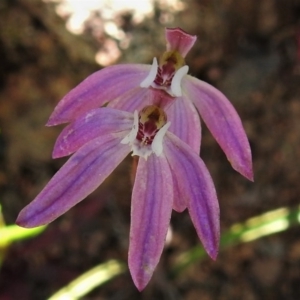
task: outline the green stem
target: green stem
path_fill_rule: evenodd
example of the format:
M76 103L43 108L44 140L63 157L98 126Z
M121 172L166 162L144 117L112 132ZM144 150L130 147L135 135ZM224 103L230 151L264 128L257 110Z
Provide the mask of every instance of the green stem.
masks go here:
M4 248L8 246L10 243L24 239L30 238L35 236L39 234L43 231L45 230L46 226L42 226L34 228L28 229L23 228L16 225L11 225L0 228L0 248Z
M292 209L288 208L280 208L249 219L242 223L235 224L227 231L223 233L220 242L220 251L230 246L252 241L278 232L284 231L293 226L300 223L300 207ZM196 261L205 257L206 253L202 246L197 246L181 254L178 258L171 272L171 276L177 276L182 271Z

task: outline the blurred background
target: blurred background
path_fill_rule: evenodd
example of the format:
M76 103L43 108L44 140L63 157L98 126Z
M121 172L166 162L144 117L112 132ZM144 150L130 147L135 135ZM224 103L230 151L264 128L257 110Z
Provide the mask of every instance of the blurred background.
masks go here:
M164 27L180 27L199 38L186 59L190 74L215 86L228 96L241 117L253 151L255 183L249 182L232 169L225 156L204 125L201 155L214 179L221 207L221 230L226 231L231 225L280 207L297 207L300 201L300 169L300 0L127 0L86 0L0 0L0 202L2 206L2 226L13 224L20 210L33 199L65 161L65 159L52 160L51 153L56 138L63 127L48 128L44 126L58 101L72 88L94 71L114 63L151 63L154 56L158 57L165 49ZM193 247L200 244L187 212L180 214L173 212L170 235L158 267L150 283L142 293L137 292L128 271L86 295L83 299L185 299L189 300L232 299L252 300L263 299L300 299L300 229L296 226L286 231L222 250L215 262L207 257L194 263L173 277L170 272L178 256ZM48 226L44 232L36 237L1 248L0 287L0 300L21 299L45 299L87 270L110 259L116 259L127 264L131 189L130 181L131 157L128 157L100 187L85 200Z

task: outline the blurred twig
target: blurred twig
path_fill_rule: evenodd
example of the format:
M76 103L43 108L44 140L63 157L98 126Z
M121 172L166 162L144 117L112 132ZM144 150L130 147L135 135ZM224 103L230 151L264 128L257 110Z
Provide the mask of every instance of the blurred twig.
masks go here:
M79 60L85 61L87 63L95 64L95 59L96 47L91 40L88 42L84 41L84 38L82 37L75 36L66 30L65 26L65 22L58 17L55 13L54 9L49 5L47 5L39 0L32 1L24 0L18 0L18 4L30 15L41 23L48 30L48 34L62 47L66 50L70 58L75 62ZM47 13L44 11L47 10Z
M48 300L75 300L80 298L88 293L95 288L99 286L112 279L126 270L126 268L124 264L115 260L111 260L99 265L83 274L63 288L49 298Z

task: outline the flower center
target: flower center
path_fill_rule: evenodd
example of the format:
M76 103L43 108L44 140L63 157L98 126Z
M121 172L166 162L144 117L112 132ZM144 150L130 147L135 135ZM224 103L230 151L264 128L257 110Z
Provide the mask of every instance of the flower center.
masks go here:
M162 109L154 105L151 105L146 107L140 111L139 115L139 119L138 132L136 138L139 141L145 145L151 145L157 132L159 131L159 129L163 127L166 123L167 118L166 115Z
M178 97L182 96L181 83L182 78L188 73L188 67L185 63L184 59L177 50L172 51L167 51L163 54L159 67L156 58L153 59L153 63L151 67L150 71L147 77L141 82L140 87L145 88L154 87L152 88L165 90L170 96L174 97Z
M161 58L160 62L154 83L160 86L165 87L170 87L172 82L172 80L176 71L185 65L185 63L184 59L180 54L179 52L175 50L176 51L166 51Z
M134 117L134 122L133 127L131 131L121 142L121 143L130 145L132 150L132 156L136 155L146 158L154 152L157 156L161 155L163 148L163 139L166 132L170 125L170 122L166 123L167 119L165 112L157 106L151 105L152 106L147 106L141 110L139 114L135 110Z

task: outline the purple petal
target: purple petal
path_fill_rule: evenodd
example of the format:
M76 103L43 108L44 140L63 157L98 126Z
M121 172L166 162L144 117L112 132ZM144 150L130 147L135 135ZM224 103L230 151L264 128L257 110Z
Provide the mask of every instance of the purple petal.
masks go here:
M129 267L134 282L137 288L141 291L147 284L151 278L154 271L158 263L163 250L166 236L171 216L173 196L172 175L166 158L162 155L158 157L153 154L146 160L140 157L138 165L136 177L133 189L132 199L131 216L130 241L129 252Z
M171 105L172 105L174 101L174 97L172 97L167 93L163 90L159 89L155 89L151 87L149 88L142 88L138 87L131 90L121 96L108 104L109 107L115 108L121 110L132 112L136 110L141 111L146 105L155 105L165 109Z
M201 125L199 115L194 106L189 100L181 97L173 101L173 104L168 107L166 111L168 119L171 123L169 130L186 143L199 155L200 150L201 134Z
M92 74L67 94L58 104L49 119L47 126L51 126L72 121L84 113L92 109L100 107L106 103L111 101L132 89L139 86L141 82L148 74L151 67L150 65L133 64L125 64L121 65L116 65L105 68Z
M234 169L250 180L253 180L252 162L250 145L240 119L237 113L232 105L226 97L222 93L212 86L202 81L187 75L182 81L182 84L186 97L193 101L205 123L225 153L229 161Z
M180 197L187 199L187 206L193 223L207 253L214 259L216 258L218 252L220 232L219 215L219 207L215 188L211 177L204 163L198 155L186 144L173 134L168 132L165 139L164 148L164 152L169 162L172 172L177 178L180 190Z
M46 224L57 218L83 199L97 188L126 156L130 150L128 146L120 143L124 135L116 134L110 134L94 140L84 146L78 150L54 176L37 197L21 211L16 222L20 226L28 228L34 227Z
M172 177L173 179L173 192L174 196L173 203L173 208L175 211L180 213L184 211L187 207L188 199L186 199L185 195L182 194L179 182L177 181L181 179L179 179L174 172Z
M136 110L140 110L144 107L150 104L150 96L149 94L150 90L145 88L144 88L137 87L131 90L130 90L126 93L115 99L108 104L108 106L114 108L125 111L133 112Z
M91 140L106 134L130 130L133 124L133 117L132 113L125 112L105 107L92 110L77 119L66 127L64 129L58 137L53 150L53 158L63 157L71 154Z
M168 107L174 103L174 99L176 99L164 90L162 89L151 88L149 89L150 93L149 93L151 100L151 104L158 106L165 110L167 110Z
M165 33L167 42L167 51L177 50L181 55L184 58L193 46L196 41L197 37L189 34L179 28L167 28Z

